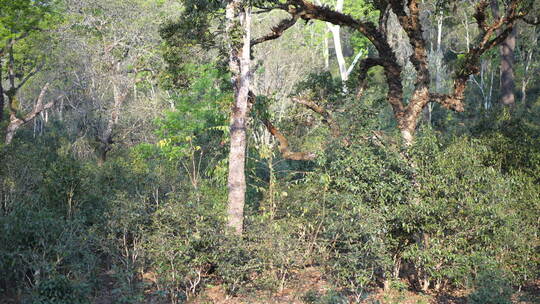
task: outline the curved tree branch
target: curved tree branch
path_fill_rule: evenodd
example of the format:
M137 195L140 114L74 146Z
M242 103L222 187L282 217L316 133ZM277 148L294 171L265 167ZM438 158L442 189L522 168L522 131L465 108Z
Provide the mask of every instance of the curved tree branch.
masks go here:
M293 15L291 19L284 19L271 29L271 32L259 38L252 40L251 41L251 47L264 42L277 39L277 38L281 37L284 32L291 27L297 22L299 16L297 15Z
M290 151L288 139L266 118L263 118L262 121L270 133L278 140L279 144L279 149L281 153L283 158L291 160L302 160L307 161L312 160L316 158L316 154L311 152L294 152Z
M266 115L259 115L259 117L267 129L277 140L279 144L279 149L281 154L284 159L295 160L302 160L307 161L312 160L316 158L316 154L311 152L296 152L290 151L289 144L287 139L270 121ZM248 96L248 102L251 109L254 106L256 95L251 91L249 91Z
M41 90L41 91L34 107L31 112L27 113L24 117L20 118L19 119L13 111L10 115L10 121L6 131L6 136L5 141L6 145L10 144L17 130L23 125L31 121L38 115L44 111L54 106L57 101L64 96L59 96L56 100L49 102L45 104L43 102L44 98L49 86L48 82Z
M368 71L372 68L376 66L383 66L384 64L384 60L380 58L365 58L360 62L359 67L359 74L358 78L359 82L356 93L356 97L359 101L363 95L365 88L367 76Z
M296 97L292 99L295 102L303 105L314 112L322 116L324 123L328 125L333 138L338 138L342 137L341 131L339 125L335 120L332 114L327 110L323 107L310 100L304 98L300 98ZM350 145L350 142L348 138L343 138L343 143L346 145Z

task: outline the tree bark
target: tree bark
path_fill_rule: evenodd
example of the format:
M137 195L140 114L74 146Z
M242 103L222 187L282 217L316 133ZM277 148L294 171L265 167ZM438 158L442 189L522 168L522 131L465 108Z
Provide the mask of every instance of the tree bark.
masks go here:
M5 99L3 86L2 81L3 76L2 73L2 59L0 56L0 123L3 121L4 117L4 113Z
M113 132L115 127L118 123L119 118L120 110L129 93L129 89L125 89L125 92L120 92L118 85L113 83L113 93L114 103L113 108L105 129L99 139L99 152L98 165L101 166L106 162L108 152L112 149L112 144L114 143L113 136Z
M243 231L243 214L245 202L246 183L245 174L246 134L250 77L250 50L251 46L250 29L251 16L249 7L243 5L242 1L238 0L230 0L227 5L226 12L227 26L226 24L230 52L229 65L232 75L232 79L234 90L234 103L231 115L230 136L231 141L229 158L228 181L228 225L236 235L241 235ZM237 37L238 33L242 33L240 38Z
M12 142L15 134L20 127L27 123L31 121L38 115L43 111L48 109L52 107L56 102L52 101L46 104L43 104L43 100L45 96L45 94L48 89L49 83L47 83L41 90L40 94L32 111L24 116L22 119L18 117L15 112L10 112L10 121L6 131L5 144L8 145Z
M276 138L279 143L279 149L281 154L284 159L302 161L307 161L316 159L316 154L311 152L295 152L291 151L289 147L289 143L286 137L267 119L263 117L262 121L265 126L270 133Z
M514 93L515 87L515 78L513 66L514 66L514 52L516 44L516 29L514 28L512 32L508 36L505 40L500 46L501 62L500 70L501 84L501 103L506 106L515 106L515 97Z
M502 105L514 107L515 105L515 97L514 93L515 87L514 63L516 40L516 28L514 27L513 29L499 46L500 60L500 101ZM491 6L493 14L496 19L500 18L500 9L497 0L491 0Z
M24 77L20 82L16 84L15 59L13 47L16 41L15 39L9 39L6 47L8 58L8 76L9 88L5 93L0 83L1 91L2 115L3 113L4 93L7 97L9 112L9 123L6 129L5 144L9 145L12 141L18 129L25 124L32 120L43 111L54 106L54 101L44 104L43 101L45 94L49 87L49 83L45 84L41 91L32 111L24 116L22 117L17 113L20 107L16 97L19 90L26 82L38 72L43 65L36 68L24 76Z
M470 75L478 73L480 57L488 50L502 43L513 30L517 20L522 19L528 14L527 8L522 9L520 0L512 0L508 2L505 16L489 20L485 10L489 5L489 0L481 0L476 4L474 17L480 32L476 44L464 55L459 67L454 75L454 84L451 94L430 93L430 74L428 69L426 44L420 19L419 1L415 0L404 1L398 0L390 0L380 7L381 12L385 9L385 14L381 14L378 28L373 22L357 20L350 16L324 6L314 4L306 0L292 0L284 4L276 4L276 8L286 11L295 18L297 16L305 20L318 20L331 23L337 26L345 26L358 31L368 39L378 51L379 58L364 59L360 78L365 78L365 74L369 68L378 65L383 67L388 87L387 100L391 106L405 145L412 144L419 119L425 106L430 102L436 102L448 109L460 112L464 111L464 95ZM385 17L388 8L387 3L396 15L402 28L406 33L413 51L410 60L416 71L416 81L413 93L406 105L403 99L403 88L401 75L402 69L396 58L394 51L390 46L386 38ZM362 92L362 83L358 91L359 96Z
M530 108L530 104L527 103L527 87L534 73L534 68L531 72L531 67L533 60L533 55L538 41L538 37L536 33L536 28L533 29L533 34L532 38L530 42L530 47L528 51L525 55L524 62L525 60L525 67L521 84L521 103L526 106Z

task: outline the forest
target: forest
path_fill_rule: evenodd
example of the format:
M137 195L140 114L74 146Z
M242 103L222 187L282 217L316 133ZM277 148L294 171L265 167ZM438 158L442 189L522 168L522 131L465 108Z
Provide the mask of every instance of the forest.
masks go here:
M0 0L0 304L107 304L166 303L231 304L460 303L483 304L540 303L540 1L527 0Z

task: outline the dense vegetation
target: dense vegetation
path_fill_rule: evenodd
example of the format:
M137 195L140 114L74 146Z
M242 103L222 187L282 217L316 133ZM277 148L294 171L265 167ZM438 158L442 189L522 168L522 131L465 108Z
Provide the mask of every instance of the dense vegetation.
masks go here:
M328 286L326 290L298 290L295 300L307 303L342 303L363 301L381 290L405 290L434 295L462 290L468 303L511 303L513 293L538 284L540 277L540 59L537 4L532 1L421 1L418 18L423 25L419 39L400 17L414 19L414 5L401 12L392 1L351 0L310 4L305 1L261 1L242 6L252 20L247 60L251 65L245 140L245 203L240 231L231 222L230 146L234 131L240 80L231 59L239 55L246 21L231 24L225 13L231 3L201 0L0 0L0 134L4 140L0 146L0 303L183 303L203 296L208 289L218 285L228 296L264 304L298 282L303 271L317 269ZM479 11L490 24L499 20L508 27L491 29L497 43L479 52L474 39L483 35ZM352 19L384 26L388 50L366 31L351 29ZM403 104L420 106L416 114L399 113L392 92L399 91L389 74L398 66ZM421 69L419 47L425 45L426 70ZM462 79L467 88L461 101L456 92ZM433 91L421 99L422 85ZM372 60L377 54L387 61Z

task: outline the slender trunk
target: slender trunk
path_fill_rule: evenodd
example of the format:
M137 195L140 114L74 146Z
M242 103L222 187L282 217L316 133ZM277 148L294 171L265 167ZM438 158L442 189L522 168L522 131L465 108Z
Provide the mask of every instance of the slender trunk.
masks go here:
M436 62L435 64L436 68L435 75L435 90L437 93L441 93L442 85L442 70L443 60L442 47L441 49L442 44L442 40L443 20L444 16L441 10L438 15L437 20L437 43L435 53ZM424 121L427 125L431 125L432 113L432 105L433 104L429 103L425 106L423 114Z
M527 103L527 87L532 77L531 69L531 65L533 62L533 55L537 45L538 41L538 37L536 32L536 28L533 28L533 33L531 41L529 50L526 54L524 75L523 75L521 87L521 103L527 107L531 106Z
M0 57L0 123L3 121L4 117L4 110L5 102L4 91L2 81L3 76L2 73L2 60Z
M118 85L113 83L113 93L114 103L113 108L105 129L99 139L100 144L99 148L99 152L98 165L100 166L104 164L107 158L108 152L112 149L113 139L113 133L114 129L118 122L120 110L126 98L129 93L129 89L125 89L125 92L120 92Z
M522 104L527 105L527 86L530 78L529 73L530 66L532 59L533 50L532 49L528 51L524 74L522 81L521 88L521 102Z
M250 23L251 19L249 7L244 7L242 1L238 0L231 0L228 4L226 10L228 40L230 44L230 57L229 66L232 73L232 78L234 89L234 103L231 118L230 134L231 138L231 142L229 160L228 183L229 194L228 195L228 226L232 228L237 235L241 235L243 231L243 213L245 201L246 183L245 177L246 131L248 108L248 100L250 81ZM242 35L241 40L233 38L240 28Z
M332 35L335 53L337 61L344 92L347 92L346 82L354 67L360 58L363 54L362 50L356 55L353 61L348 68L343 53L343 49L340 32L341 27L339 25L335 25L327 21L327 27ZM343 10L344 0L337 0L336 5L336 11L341 13Z
M324 43L324 47L323 53L324 59L324 65L325 71L328 71L329 69L329 43L327 35L325 33Z
M348 79L347 69L345 59L343 55L343 51L341 42L340 31L340 26L327 23L328 27L332 34L335 52L338 64L340 75L342 82L346 82Z

